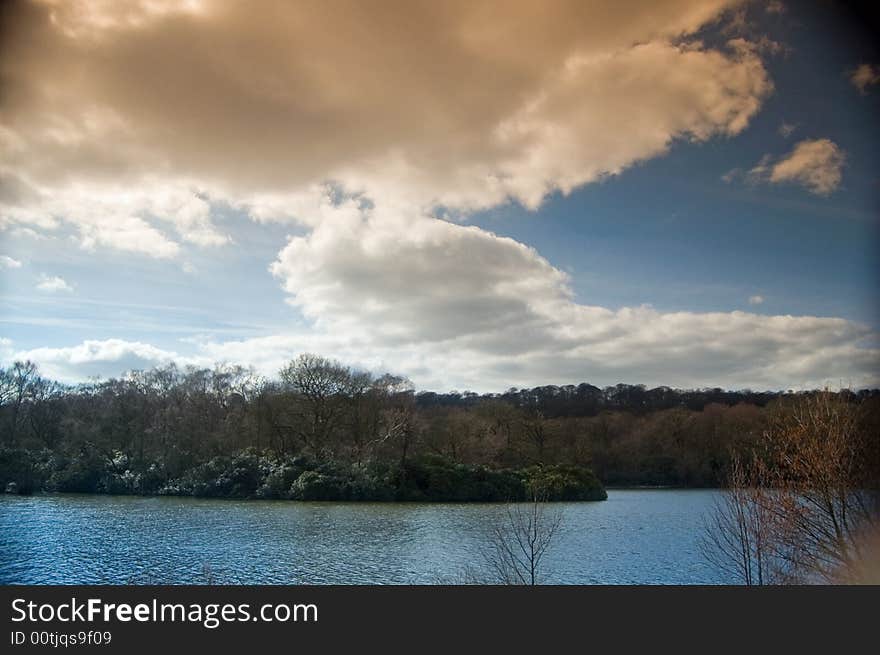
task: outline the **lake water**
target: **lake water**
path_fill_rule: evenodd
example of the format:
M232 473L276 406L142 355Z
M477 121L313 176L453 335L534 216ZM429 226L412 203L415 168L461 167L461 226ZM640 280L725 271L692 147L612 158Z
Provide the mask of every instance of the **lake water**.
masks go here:
M26 497L0 496L0 584L41 584L213 583L269 584L429 584L461 581L466 570L482 575L488 528L504 516L506 507L492 504L415 504L315 503L64 495ZM703 520L718 492L703 490L610 490L607 502L553 504L563 512L563 522L545 561L545 583L666 584L732 582L702 560L698 546Z

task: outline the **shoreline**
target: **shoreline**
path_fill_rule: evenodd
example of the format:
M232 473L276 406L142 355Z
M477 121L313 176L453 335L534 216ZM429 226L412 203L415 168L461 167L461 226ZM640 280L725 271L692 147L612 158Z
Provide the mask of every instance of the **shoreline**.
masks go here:
M322 504L370 504L393 505L468 505L481 504L490 505L523 504L533 502L528 500L492 500L476 499L470 500L452 499L448 500L426 499L416 500L412 499L392 500L368 499L302 499L259 497L242 497L164 494L148 494L89 492L40 491L28 494L8 493L0 493L0 498L95 497L157 499L184 499L218 501L290 503L305 504L317 503ZM604 498L583 499L551 499L539 502L555 504L560 503L584 503L603 502L607 500L607 492Z

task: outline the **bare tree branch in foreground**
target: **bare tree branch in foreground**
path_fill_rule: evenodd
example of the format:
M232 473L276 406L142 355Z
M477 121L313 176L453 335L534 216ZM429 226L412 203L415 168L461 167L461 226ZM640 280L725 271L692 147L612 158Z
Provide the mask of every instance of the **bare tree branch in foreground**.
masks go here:
M490 545L484 555L487 563L495 577L496 581L502 584L537 585L543 575L542 564L545 556L562 522L562 511L557 507L551 507L536 494L531 502L511 504L507 506L505 516L492 530L490 537Z
M744 584L831 582L861 582L865 564L878 556L870 550L879 543L874 536L880 528L880 438L858 404L826 391L800 397L777 412L764 436L765 453L746 468L738 461L731 470L729 485L708 524L703 553L719 568L734 574Z
M764 485L766 474L762 464L756 460L745 462L738 456L733 456L728 484L720 498L716 500L712 514L706 523L700 544L703 557L717 568L749 586L772 584L779 580L782 573L779 562L775 556L772 525L773 515L768 497L771 492Z

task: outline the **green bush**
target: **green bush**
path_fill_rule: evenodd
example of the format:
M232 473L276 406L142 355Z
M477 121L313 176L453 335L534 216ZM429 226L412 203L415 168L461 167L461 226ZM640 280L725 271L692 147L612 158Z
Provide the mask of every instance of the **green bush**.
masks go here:
M290 498L296 500L347 500L345 481L335 476L312 470L303 472L294 482L290 489Z
M550 465L548 466L534 466L523 470L525 488L529 494L551 501L574 501L607 500L607 492L591 470L581 467L562 465Z
M493 469L483 465L465 465L437 456L420 457L401 466L381 461L358 465L299 457L276 458L249 448L230 456L217 456L170 479L162 463L153 463L144 470L138 470L137 463L118 453L105 454L86 444L76 452L64 454L39 453L18 449L0 448L0 484L21 493L39 490L70 492L121 494L150 494L226 498L253 498L328 501L502 502L527 500L535 494L548 500L601 500L607 497L602 486L589 469L571 466L535 466L524 469Z
M46 475L39 459L33 452L16 448L0 448L0 493L8 488L18 494L27 495L43 487Z
M519 500L524 496L524 489L521 478L510 470L493 470L483 466L471 466L454 463L443 458L429 457L408 464L397 471L394 480L397 491L397 500L447 502L481 501L485 502Z
M95 493L112 493L113 484L107 484L111 473L108 469L108 461L94 449L89 447L83 447L80 451L65 457L58 458L55 463L56 467L52 474L49 484L50 489L62 492Z

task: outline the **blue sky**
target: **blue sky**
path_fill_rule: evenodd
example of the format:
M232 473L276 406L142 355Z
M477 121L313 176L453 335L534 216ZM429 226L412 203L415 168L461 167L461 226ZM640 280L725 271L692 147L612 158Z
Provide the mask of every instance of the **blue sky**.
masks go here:
M290 61L323 61L334 74L312 77L276 63L287 40L259 18L225 15L208 2L190 13L120 4L135 19L127 23L35 4L19 14L23 33L45 46L37 53L23 41L3 50L0 59L25 62L0 125L10 153L0 158L0 251L0 332L3 360L30 356L48 374L72 381L175 360L184 366L238 360L269 375L297 351L312 350L364 367L408 374L419 387L501 390L509 386L580 382L776 388L878 384L878 239L880 59L875 46L834 7L806 9L779 3L679 2L645 4L644 22L602 13L602 38L560 16L533 26L540 38L512 52L490 39L449 55L449 35L482 35L486 17L430 17L439 37L421 45L410 68L394 69L400 52L415 47L376 16L359 33L385 34L392 47L387 73L358 67L364 48L347 53L329 38L289 55ZM157 50L178 47L223 21L232 59L226 60L222 38L207 63L195 56L179 63L193 86L190 100L157 82L155 108L127 85L126 74L162 66ZM236 31L266 39L265 51L242 63L232 45ZM318 15L310 35L346 28ZM485 99L481 88L506 75L510 84ZM60 56L81 74L55 78ZM527 23L528 15L501 22L501 32ZM101 68L118 51L118 69ZM276 87L308 90L277 96ZM70 111L56 116L58 97ZM447 68L433 64L446 51Z

